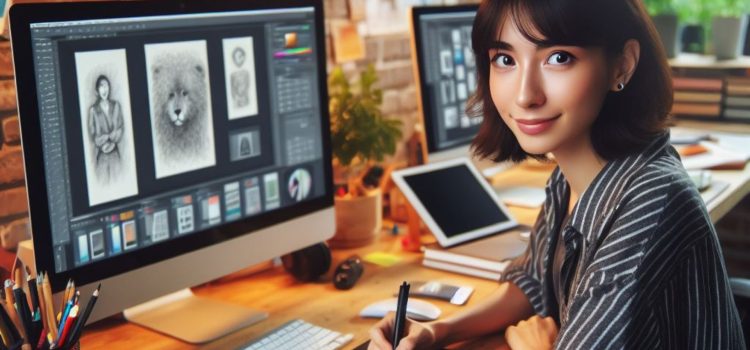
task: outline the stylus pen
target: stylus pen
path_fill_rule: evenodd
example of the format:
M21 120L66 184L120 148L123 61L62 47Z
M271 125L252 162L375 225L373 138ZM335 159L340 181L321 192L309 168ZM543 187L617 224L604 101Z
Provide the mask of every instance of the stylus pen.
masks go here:
M396 311L394 328L392 345L394 350L398 346L403 334L406 321L407 305L408 301L408 297L410 286L408 282L404 281L400 287L399 292Z

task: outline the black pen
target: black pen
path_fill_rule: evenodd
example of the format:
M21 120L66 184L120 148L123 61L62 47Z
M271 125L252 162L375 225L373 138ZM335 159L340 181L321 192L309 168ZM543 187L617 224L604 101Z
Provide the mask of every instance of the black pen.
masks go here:
M397 303L397 307L396 311L394 328L392 345L394 350L397 347L403 335L406 319L407 307L410 284L404 281L400 287L399 292Z

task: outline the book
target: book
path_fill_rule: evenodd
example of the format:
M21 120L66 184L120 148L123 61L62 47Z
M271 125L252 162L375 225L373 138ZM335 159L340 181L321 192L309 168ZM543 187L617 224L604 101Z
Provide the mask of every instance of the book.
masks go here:
M678 115L710 116L715 117L719 117L721 108L720 104L703 104L693 103L675 102L672 107L672 113Z
M674 94L674 100L678 102L686 102L709 103L720 102L721 100L722 94L718 92L713 93L701 92L675 91Z
M436 244L424 246L424 254L423 265L431 267L482 277L478 275L488 276L489 273L501 275L511 259L520 255L527 249L528 241L524 238L527 234L527 228L521 228L473 241L453 247L443 248Z
M750 119L750 109L728 108L724 111L724 117L735 118Z
M750 107L750 96L746 97L736 96L728 96L725 101L725 106L730 107Z
M729 76L725 78L729 86L730 85L750 85L750 77L742 76Z
M730 95L736 95L749 96L750 94L750 85L747 86L743 85L731 85L727 86L727 93Z
M436 269L482 278L497 281L502 277L503 271L493 271L459 265L442 261L439 261L425 258L423 261L423 266ZM504 264L509 264L509 260Z
M673 86L675 90L688 90L711 91L721 91L723 83L722 79L699 78L673 77Z

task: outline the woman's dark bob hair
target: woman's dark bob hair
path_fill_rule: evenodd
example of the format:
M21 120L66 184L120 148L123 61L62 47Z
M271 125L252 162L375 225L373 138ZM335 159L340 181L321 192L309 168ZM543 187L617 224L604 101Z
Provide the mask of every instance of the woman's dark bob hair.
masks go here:
M493 43L497 41L502 23L512 18L523 35L530 41L538 45L568 45L586 47L603 47L610 61L620 55L627 39L636 39L640 45L640 56L637 68L624 90L617 92L610 92L606 97L601 110L591 129L591 139L594 149L601 158L612 160L639 152L656 137L665 132L667 120L673 99L671 77L665 53L654 26L640 0L482 0L473 24L472 43L477 64L478 84L476 92L471 98L467 106L467 113L472 116L483 116L483 122L477 135L472 144L473 152L478 156L496 161L522 161L528 156L543 160L544 155L527 154L521 147L513 133L502 120L491 98L489 83L490 65L489 51Z

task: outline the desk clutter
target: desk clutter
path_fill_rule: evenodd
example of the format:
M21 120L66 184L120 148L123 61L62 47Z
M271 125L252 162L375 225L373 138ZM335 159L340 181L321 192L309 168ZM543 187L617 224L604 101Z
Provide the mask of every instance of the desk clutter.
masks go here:
M98 298L101 285L96 288L84 308L81 302L80 291L76 290L75 284L71 279L67 284L59 310L55 312L52 291L48 275L43 272L34 277L26 267L26 272L17 264L15 270L14 279L7 279L4 283L4 302L0 308L0 335L2 339L0 349L20 349L24 350L39 349L76 349L81 348L78 343L87 320L91 313Z

